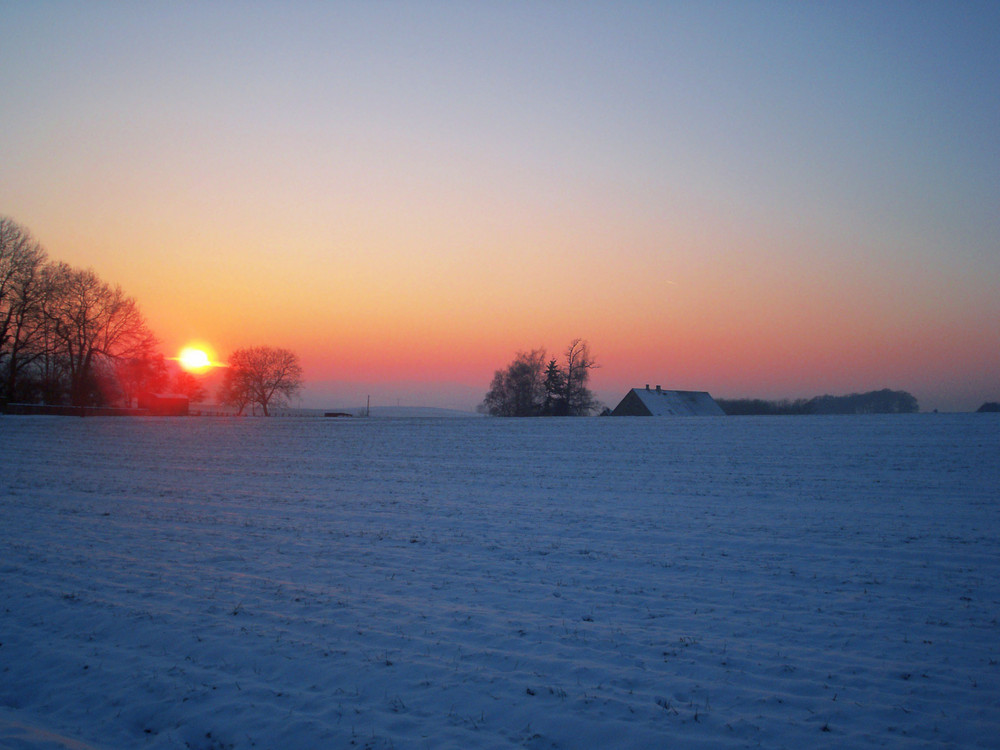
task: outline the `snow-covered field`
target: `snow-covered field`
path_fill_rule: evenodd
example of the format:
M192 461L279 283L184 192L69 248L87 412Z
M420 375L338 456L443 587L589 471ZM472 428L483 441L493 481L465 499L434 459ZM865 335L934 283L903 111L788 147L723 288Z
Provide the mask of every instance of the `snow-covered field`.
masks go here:
M285 748L996 747L1000 734L1000 420L993 414L888 417L520 420L165 419L0 417L0 748Z

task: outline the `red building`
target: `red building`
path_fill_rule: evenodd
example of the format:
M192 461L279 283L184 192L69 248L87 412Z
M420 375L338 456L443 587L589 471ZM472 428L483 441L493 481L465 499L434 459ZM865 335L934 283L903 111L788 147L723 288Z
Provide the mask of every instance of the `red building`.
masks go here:
M138 396L137 403L139 409L147 410L151 416L187 416L189 412L189 399L185 396L173 394L161 394L143 393Z

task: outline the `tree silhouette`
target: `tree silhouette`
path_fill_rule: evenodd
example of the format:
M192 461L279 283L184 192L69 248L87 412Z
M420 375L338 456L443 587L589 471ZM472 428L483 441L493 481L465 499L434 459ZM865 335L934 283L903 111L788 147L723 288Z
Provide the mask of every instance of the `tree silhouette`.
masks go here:
M127 405L132 406L134 399L143 393L153 393L161 391L167 387L169 380L166 361L162 354L149 352L137 357L122 358L115 362L115 372Z
M872 414L915 413L919 411L919 405L917 399L906 391L893 391L889 389L840 396L825 395L807 399L771 401L757 399L715 400L727 415L778 415L841 414Z
M571 416L585 416L590 414L597 405L596 399L591 391L587 387L591 370L598 366L591 355L588 344L585 340L577 338L572 341L566 350L564 371L565 383L565 397L567 414Z
M553 357L546 367L543 385L545 393L545 397L542 412L546 416L566 416L568 412L568 404L566 398L566 377Z
M545 395L542 379L542 371L545 354L543 348L528 352L519 352L511 363L505 369L496 371L493 380L481 406L480 410L494 416L517 417L536 416L541 413Z
M581 339L574 339L566 350L564 367L560 368L556 360L552 359L545 365L546 353L544 349L536 349L529 352L519 352L507 367L496 371L489 389L479 410L492 416L516 417L537 416L585 416L593 412L598 403L587 386L590 370L597 366L590 353L588 343Z
M271 407L287 403L301 388L303 371L295 354L285 349L261 346L235 350L230 357L219 397L222 403L236 406L240 415L248 404L259 404L265 416L269 416Z
M186 396L190 402L199 402L204 401L207 396L207 392L201 380L190 372L181 369L176 375L173 381L172 389L175 393Z
M48 292L44 307L44 315L52 337L53 353L63 361L69 373L69 392L73 405L84 405L101 401L101 376L115 360L149 356L155 347L156 341L134 299L125 295L121 288L104 283L92 270L75 270L63 262L52 266L47 276Z
M42 274L46 261L46 253L26 229L7 217L0 216L0 399L14 399L18 397L19 376L44 352L40 344L42 327Z

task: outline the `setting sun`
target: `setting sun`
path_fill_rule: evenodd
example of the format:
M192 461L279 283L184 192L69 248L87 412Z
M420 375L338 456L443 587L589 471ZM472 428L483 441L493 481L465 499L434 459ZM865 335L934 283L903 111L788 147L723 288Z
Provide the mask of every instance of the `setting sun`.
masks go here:
M190 372L201 372L210 368L212 363L207 353L203 349L192 347L186 347L179 354L178 361L183 369Z

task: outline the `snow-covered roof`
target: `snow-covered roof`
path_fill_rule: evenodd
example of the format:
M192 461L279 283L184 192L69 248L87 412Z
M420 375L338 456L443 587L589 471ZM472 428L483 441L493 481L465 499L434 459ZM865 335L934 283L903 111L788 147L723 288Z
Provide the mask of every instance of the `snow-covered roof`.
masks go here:
M647 411L649 416L724 416L724 412L708 392L694 391L662 390L658 385L654 390L647 386L643 388L635 388L630 391L614 411L620 414L641 414Z

